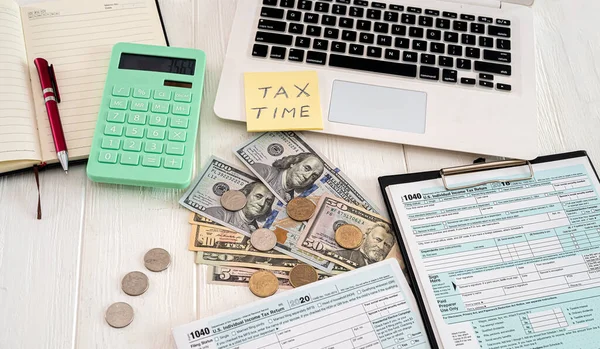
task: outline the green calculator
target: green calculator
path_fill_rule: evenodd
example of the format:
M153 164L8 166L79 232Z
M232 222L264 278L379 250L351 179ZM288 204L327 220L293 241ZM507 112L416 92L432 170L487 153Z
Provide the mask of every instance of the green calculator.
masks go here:
M199 50L125 43L118 43L113 48L101 104L87 167L87 175L91 180L99 182L156 187L185 188L191 181L203 88L206 58L204 52Z

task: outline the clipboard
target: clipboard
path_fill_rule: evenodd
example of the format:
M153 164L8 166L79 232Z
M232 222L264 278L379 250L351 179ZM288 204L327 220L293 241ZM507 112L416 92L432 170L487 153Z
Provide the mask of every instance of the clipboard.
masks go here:
M476 163L468 165L448 168L443 168L437 171L430 171L397 175L383 176L378 178L385 204L394 228L394 233L399 244L400 251L406 267L410 281L410 285L413 290L415 297L431 347L435 349L440 348L435 336L431 320L427 312L424 298L419 287L413 267L406 247L400 233L400 227L393 212L386 188L393 185L431 180L436 179L441 179L446 190L457 190L469 188L491 183L506 181L514 182L532 179L535 175L534 170L532 165L574 158L586 157L589 162L592 169L596 177L600 180L597 172L586 151L581 150L571 152L542 156L530 161L520 160L508 160L485 163ZM454 186L448 185L448 177L462 174L514 167L521 166L528 165L529 174L518 178L514 178L487 180L463 186Z

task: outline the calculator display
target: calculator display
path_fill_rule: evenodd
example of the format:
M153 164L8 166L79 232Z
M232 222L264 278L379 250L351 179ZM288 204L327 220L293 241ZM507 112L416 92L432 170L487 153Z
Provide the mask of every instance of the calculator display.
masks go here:
M187 59L167 57L158 56L122 53L120 59L118 68L121 69L140 70L188 75L194 75L196 62L194 59Z

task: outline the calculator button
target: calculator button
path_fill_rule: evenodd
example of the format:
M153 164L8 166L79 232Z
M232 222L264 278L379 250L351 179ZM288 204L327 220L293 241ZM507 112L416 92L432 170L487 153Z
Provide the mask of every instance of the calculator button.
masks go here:
M163 145L163 143L162 142L152 141L147 141L146 143L145 141L145 146L144 151L148 153L155 153L159 154L162 153Z
M176 128L180 128L184 129L188 127L188 119L183 117L172 117L170 121L170 127Z
M185 142L186 138L186 133L185 131L177 130L171 130L169 131L168 140L170 141Z
M166 102L154 102L152 105L151 111L155 113L161 113L165 114L169 112L169 104Z
M142 165L148 167L160 167L161 161L161 157L156 155L144 155L142 159Z
M105 135L120 136L123 134L123 127L122 125L108 124L105 127L104 133Z
M138 88L134 88L133 97L138 98L143 98L147 99L150 98L150 89Z
M179 157L171 157L167 156L165 159L164 163L164 167L170 169L181 169L183 164L183 159Z
M120 163L126 165L138 165L139 163L139 154L130 153L128 154L122 154L121 157Z
M178 102L191 102L191 92L175 92L174 96L174 100Z
M123 98L112 98L110 102L110 109L115 109L126 110L128 105L128 100Z
M140 113L131 113L128 118L128 123L133 124L144 125L146 122L146 114Z
M165 136L165 129L151 128L148 129L147 137L148 139L159 140L164 140Z
M118 150L120 148L120 144L121 140L117 138L111 137L104 137L102 141L101 148L106 149Z
M154 126L166 126L167 122L167 117L163 115L152 115L150 116L149 125Z
M142 144L141 140L135 139L125 139L124 142L123 146L123 150L128 151L138 152L141 151L142 145Z
M135 126L128 126L126 131L125 134L126 137L141 138L143 137L144 133L144 129L143 127Z
M102 163L109 163L113 164L117 162L117 152L111 151L101 151L99 155L99 157L98 161Z
M155 90L154 95L154 99L159 100L170 100L171 98L171 91L165 90Z
M183 155L184 153L185 146L182 144L180 144L168 143L166 149L166 154L173 155Z
M190 105L176 104L174 104L173 107L172 113L176 115L186 115L186 116L190 114Z
M119 123L123 123L125 120L126 113L122 111L109 111L107 114L107 120L108 122Z
M141 101L135 100L131 102L131 108L129 108L133 111L148 111L149 106L147 101Z
M112 91L112 95L115 96L125 97L129 97L130 92L130 88L125 86L114 86Z

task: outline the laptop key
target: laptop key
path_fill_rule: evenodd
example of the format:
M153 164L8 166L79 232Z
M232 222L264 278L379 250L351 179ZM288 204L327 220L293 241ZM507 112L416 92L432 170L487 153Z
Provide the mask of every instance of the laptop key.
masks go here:
M380 33L388 33L389 29L389 24L380 22L376 22L374 26L374 31Z
M471 23L471 32L474 33L483 34L485 30L485 25L477 23Z
M263 7L261 10L261 16L264 17L279 19L283 19L284 17L284 10L275 8Z
M318 50L328 50L328 46L329 42L327 40L319 39L314 39L313 44L313 49Z
M487 62L475 61L474 68L475 71L490 73L495 74L499 74L503 75L510 76L512 72L512 69L510 65L507 65Z
M336 52L345 53L346 49L346 43L340 42L332 42L331 46L331 50L332 52Z
M361 33L359 37L359 42L369 44L373 44L375 39L375 38L374 34L368 33Z
M290 25L288 29L288 32L296 34L303 34L304 29L304 25L303 24L295 23L290 23Z
M479 38L479 46L488 47L493 47L493 38L481 36Z
M255 44L253 45L252 56L259 57L266 57L268 52L268 46L266 45L259 44Z
M339 29L333 28L325 28L324 33L324 37L327 38L334 39L338 39L339 35Z
M414 25L416 22L416 16L411 14L402 14L401 18L401 22L405 24L407 24Z
M377 40L377 44L383 46L391 46L392 44L392 38L391 36L383 35L378 35Z
M357 23L356 29L359 30L366 31L370 31L371 29L371 21L363 20L358 20Z
M446 19L438 18L436 20L436 28L445 29L450 29L450 21Z
M510 85L499 83L498 82L496 86L498 90L511 91L511 85Z
M380 8L384 9L386 8L386 4L385 3L375 2L371 2L371 6L376 8Z
M471 68L471 60L463 59L458 58L456 61L456 67L459 69L470 70Z
M493 19L489 17L481 16L479 16L478 19L479 22L489 23L493 23Z
M343 5L339 5L337 4L332 6L332 12L333 14L342 15L346 15L347 11L347 6Z
M315 11L318 12L328 13L329 11L330 6L328 3L324 2L317 2L315 5Z
M420 14L421 12L422 14L422 10L421 8L413 7L408 7L407 10L407 12L416 13Z
M476 58L476 59L480 58L480 50L479 48L471 47L467 47L466 50L466 54L465 52L466 57L472 58Z
M310 46L311 39L309 38L297 36L295 40L295 46L305 48L309 48Z
M485 60L490 60L502 62L506 63L510 63L511 61L511 53L507 52L494 51L488 50L484 50L484 55L483 55Z
M445 44L441 43L432 42L430 45L430 48L431 52L438 53L444 53L445 51Z
M350 18L340 18L339 21L339 26L343 28L347 28L352 29L354 25L354 19Z
M404 11L404 6L400 5L393 5L391 3L389 9L395 11Z
M489 81L481 80L479 81L479 85L485 87L489 88L493 88L494 87L494 83Z
M287 51L286 48L277 46L273 46L271 49L270 58L274 59L278 59L280 60L285 59L286 51Z
M337 21L337 17L329 15L323 15L321 22L322 25L333 26L335 26Z
M406 26L402 25L392 25L392 34L397 35L406 35L407 29L406 31Z
M460 18L463 20L473 21L475 20L475 16L474 15L462 14L461 13Z
M450 55L457 56L462 56L462 46L455 45L449 44L447 53Z
M490 74L480 73L479 76L480 79L493 81L494 80L494 76Z
M456 33L447 31L445 32L444 33L444 41L448 42L457 43L458 43L458 39L459 37L458 33Z
M367 56L371 57L380 58L381 58L382 54L382 48L373 46L369 46L367 49Z
M349 54L356 55L363 55L365 46L364 45L354 44L350 44L349 49Z
M444 11L443 13L443 17L451 18L456 19L458 17L457 14L458 13Z
M400 52L399 50L391 49L386 49L385 52L385 58L398 61L400 58Z
M325 65L326 63L327 58L327 54L322 52L310 51L308 51L307 54L306 62L308 63L321 65Z
M277 6L278 1L276 0L263 0L263 5L276 6Z
M408 51L404 51L403 54L403 61L412 62L417 62L417 53Z
M490 25L488 27L488 34L493 36L497 36L509 38L511 35L511 29L507 27L503 27Z
M461 42L462 44L471 45L476 45L476 36L471 34L462 34L461 37Z
M409 30L409 35L410 37L423 38L424 34L424 29L419 27L410 27Z
M385 21L397 23L399 20L399 14L396 12L389 11L385 11L383 16Z
M322 28L320 27L309 25L308 27L307 25L306 35L313 36L321 36L321 34Z
M461 78L461 84L474 85L475 85L476 81L475 79L469 78Z
M300 0L297 7L299 9L309 11L313 8L312 7L313 2L308 0Z
M255 41L281 45L292 45L293 36L284 34L280 34L267 32L257 31L255 38Z
M356 41L357 36L357 32L353 31L343 30L342 35L342 40L347 41Z
M439 16L440 12L438 10L426 9L425 12L425 14L435 16Z
M366 16L368 19L379 20L381 19L381 14L382 14L381 10L372 9L368 9L367 12L367 16Z
M317 14L306 12L304 16L304 22L309 23L318 23L319 21L319 15Z
M457 70L443 69L442 74L442 81L447 82L457 83Z
M422 53L421 56L420 61L422 64L435 65L435 55Z
M363 6L368 6L368 1L362 0L354 0L354 5Z
M424 51L428 50L427 49L427 43L426 41L418 40L413 40L412 48L415 50Z
M350 7L350 10L349 15L352 17L357 17L362 18L364 15L364 9L359 7Z
M496 48L499 49L510 50L511 48L511 42L510 40L502 39L496 39Z
M272 20L260 19L259 22L258 27L259 29L276 31L285 32L287 23L285 22L278 21Z
M291 48L288 55L288 60L298 62L303 62L304 58L305 52L304 50L297 49Z
M496 24L501 25L510 26L511 22L510 20L502 19L496 19Z
M409 42L410 40L406 38L395 38L395 41L394 46L398 48L402 48L406 49L409 48Z
M453 23L453 29L459 31L467 31L468 26L467 22L455 20Z
M448 67L453 67L453 63L454 59L451 57L443 56L439 56L438 60L438 64L441 66Z
M422 66L420 68L419 77L422 79L435 80L439 80L439 68L434 67Z
M427 32L427 39L432 40L441 40L441 31L432 29L428 29Z
M300 21L302 17L302 12L293 10L288 10L287 12L286 19L292 21Z
M416 65L377 60L358 57L351 57L334 54L330 54L329 66L365 71L410 77L416 77L417 73L417 67Z
M295 4L295 0L280 0L280 7L290 8L294 8Z
M425 16L419 16L419 25L427 27L432 27L433 25L433 17Z

